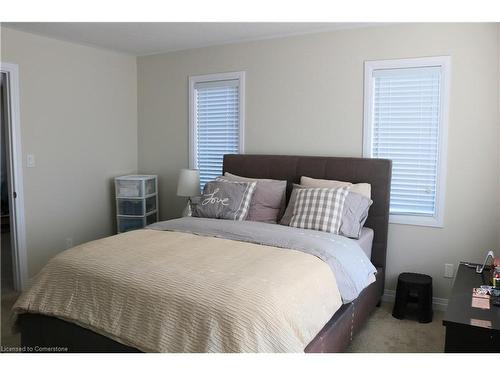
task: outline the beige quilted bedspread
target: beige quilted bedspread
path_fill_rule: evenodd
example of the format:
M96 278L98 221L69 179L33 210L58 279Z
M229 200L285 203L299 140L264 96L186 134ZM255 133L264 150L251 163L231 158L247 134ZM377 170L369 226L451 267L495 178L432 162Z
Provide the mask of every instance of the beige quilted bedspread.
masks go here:
M14 306L15 314L30 312L54 316L77 324L122 343L147 352L301 352L342 304L334 276L327 264L314 256L297 251L223 239L176 232L164 232L145 229L126 233L83 244L56 256L36 277L30 289L21 296Z

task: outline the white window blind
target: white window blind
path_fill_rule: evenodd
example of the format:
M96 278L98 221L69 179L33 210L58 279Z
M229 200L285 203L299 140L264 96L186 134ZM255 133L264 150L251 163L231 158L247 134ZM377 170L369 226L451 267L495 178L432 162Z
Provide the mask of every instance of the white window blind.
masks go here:
M439 200L442 183L441 169L442 143L443 79L443 66L420 66L416 67L401 67L372 69L371 74L370 117L370 123L364 125L371 127L365 132L371 136L366 144L370 157L391 159L393 163L391 188L390 209L391 216L408 216L437 219L440 213ZM418 219L407 222L403 219L399 222L420 224Z
M240 79L230 79L228 80L218 80L195 82L193 87L194 91L194 126L193 155L194 168L200 169L200 189L202 189L206 182L211 181L222 174L223 155L240 153L240 135L241 131L240 116Z

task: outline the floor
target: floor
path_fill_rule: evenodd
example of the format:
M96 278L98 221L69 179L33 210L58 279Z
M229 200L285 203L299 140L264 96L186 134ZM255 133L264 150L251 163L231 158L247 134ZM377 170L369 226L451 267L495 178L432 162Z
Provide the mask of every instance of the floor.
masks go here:
M2 227L0 235L1 239L1 277L1 290L13 290L13 284L12 261L12 253L10 245L10 233L8 225Z
M445 330L442 323L444 312L438 311L434 311L433 322L424 324L410 319L399 320L392 317L392 303L384 303L378 308L377 308L360 332L354 337L353 341L347 351L354 353L358 352L369 353L375 352L398 353L420 353L443 352L444 348Z
M1 333L0 340L0 345L3 347L16 347L20 345L19 335L13 335L11 331L10 314L10 310L18 296L18 293L14 291L13 285L12 268L12 255L10 249L10 233L4 230L1 234L1 305L1 316L0 329Z
M437 311L434 312L434 318L432 323L424 324L419 323L413 320L398 320L392 317L391 313L393 304L383 303L381 307L377 309L369 319L363 329L354 337L353 341L347 351L353 353L364 353L383 352L387 353L410 352L422 352L426 353L435 352L443 352L444 344L444 328L442 324L443 312ZM10 308L18 296L14 293L5 296L2 292L2 331L1 344L5 347L19 346L19 335L15 335L11 333L9 320L10 312Z
M0 344L2 348L11 347L20 347L20 338L19 334L13 334L11 330L11 316L10 311L18 296L18 295L15 291L5 292L2 289L1 302L1 335Z

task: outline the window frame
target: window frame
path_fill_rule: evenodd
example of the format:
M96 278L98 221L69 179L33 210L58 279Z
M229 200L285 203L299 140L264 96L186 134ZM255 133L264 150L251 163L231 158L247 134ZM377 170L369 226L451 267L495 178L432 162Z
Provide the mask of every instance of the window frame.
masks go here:
M240 155L244 153L245 117L245 71L236 71L234 72L230 72L188 76L189 86L189 168L198 170L196 157L197 141L197 131L196 116L197 106L195 85L198 83L218 81L238 80L239 82L238 88L239 100L239 142L238 146Z
M450 56L437 56L435 57L409 58L400 59L378 60L365 61L364 66L364 113L363 136L363 157L372 158L372 135L374 107L373 105L374 97L374 88L373 71L381 69L401 69L406 68L441 67L442 74L440 88L441 95L440 100L440 114L438 130L438 157L436 183L435 208L435 214L432 216L390 214L388 223L435 227L442 228L444 224L445 198L446 186L448 129L451 62Z

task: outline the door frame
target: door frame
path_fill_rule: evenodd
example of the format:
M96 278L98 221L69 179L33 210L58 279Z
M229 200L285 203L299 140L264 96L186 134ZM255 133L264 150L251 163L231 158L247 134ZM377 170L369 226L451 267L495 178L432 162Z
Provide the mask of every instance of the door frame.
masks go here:
M23 159L21 137L20 114L19 85L19 69L17 64L0 62L0 69L2 73L6 73L6 112L7 116L6 121L7 171L9 178L9 194L11 234L11 246L12 248L14 287L16 291L23 291L27 286L28 274L24 200L23 179Z

